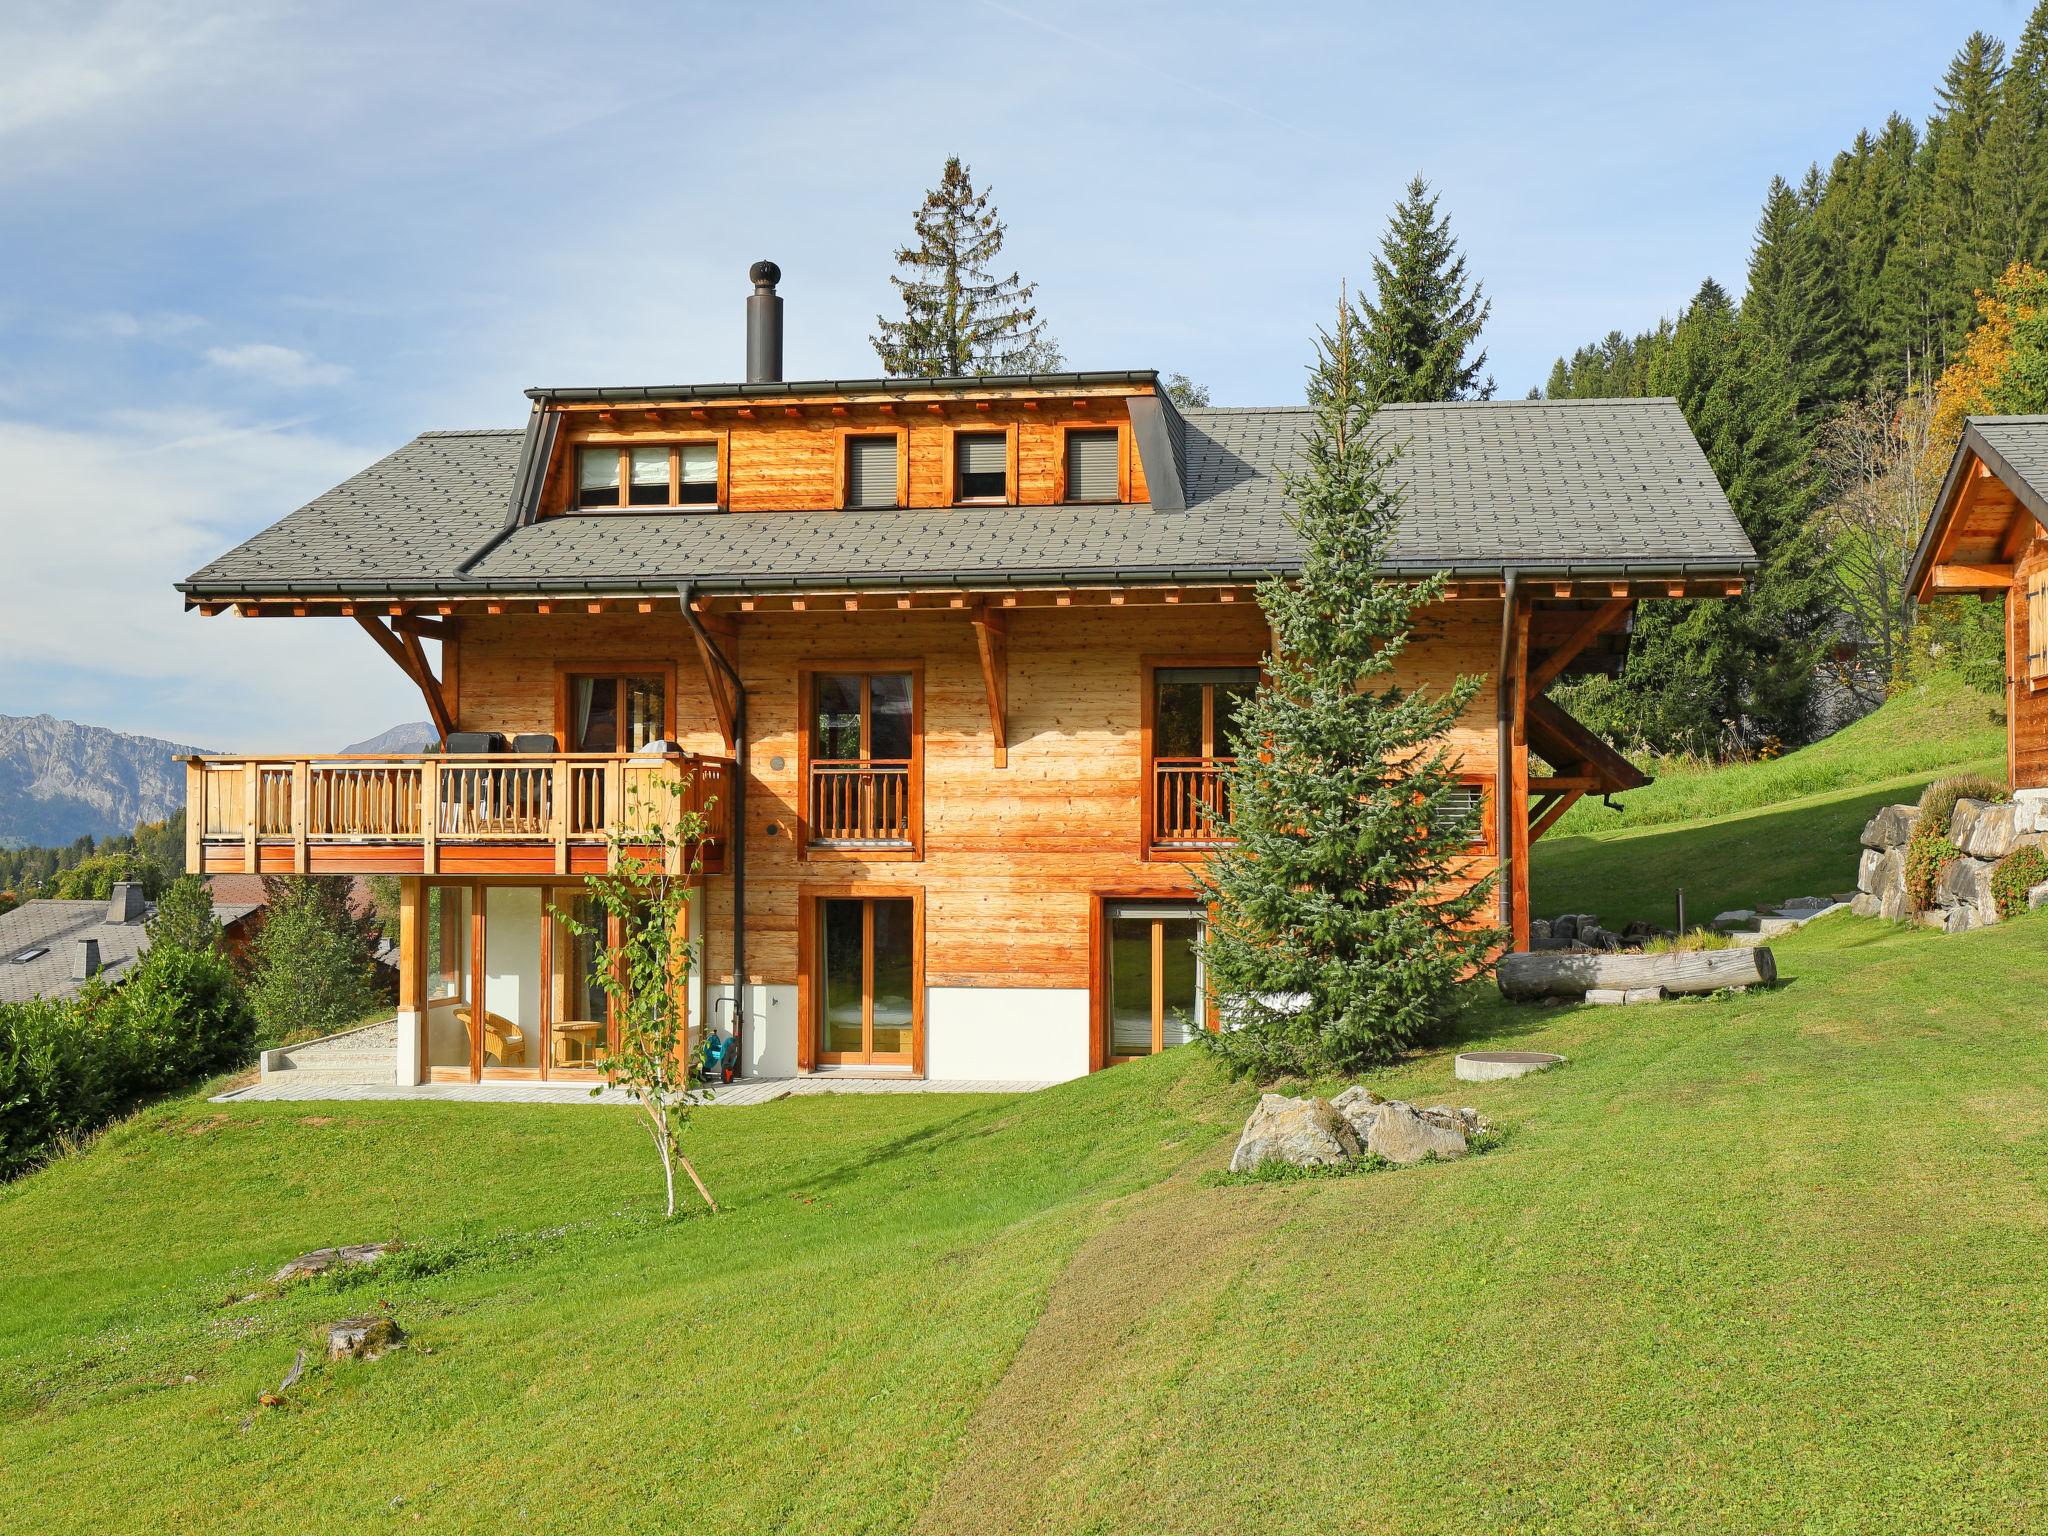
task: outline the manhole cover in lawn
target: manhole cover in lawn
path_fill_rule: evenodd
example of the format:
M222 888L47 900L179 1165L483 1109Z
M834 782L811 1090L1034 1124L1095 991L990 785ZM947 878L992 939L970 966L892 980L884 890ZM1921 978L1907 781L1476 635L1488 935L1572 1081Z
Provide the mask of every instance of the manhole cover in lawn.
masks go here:
M1484 1081L1518 1077L1559 1065L1565 1060L1562 1056L1548 1053L1520 1051L1480 1051L1459 1054L1455 1060L1455 1077L1464 1081Z

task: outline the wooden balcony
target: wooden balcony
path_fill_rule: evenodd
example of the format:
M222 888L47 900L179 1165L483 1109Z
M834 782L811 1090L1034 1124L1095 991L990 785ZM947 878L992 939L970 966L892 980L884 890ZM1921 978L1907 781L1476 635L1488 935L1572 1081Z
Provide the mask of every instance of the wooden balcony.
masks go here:
M1155 857L1190 859L1230 841L1217 832L1227 822L1230 805L1227 773L1237 759L1220 758L1163 758L1153 761L1148 851ZM1451 809L1460 813L1476 808L1482 818L1470 837L1475 847L1491 847L1493 832L1488 778L1477 773L1460 776L1460 789L1453 794Z
M187 866L195 872L444 875L586 874L606 870L616 833L674 824L683 809L704 813L711 830L694 852L705 872L724 872L732 762L686 753L664 756L595 754L365 757L188 757Z
M811 847L908 849L914 846L917 821L913 797L912 763L908 760L810 760L809 766L807 842Z
M1215 847L1226 841L1215 830L1227 821L1229 803L1227 773L1235 758L1209 758L1159 758L1153 762L1150 836L1154 851L1192 851Z

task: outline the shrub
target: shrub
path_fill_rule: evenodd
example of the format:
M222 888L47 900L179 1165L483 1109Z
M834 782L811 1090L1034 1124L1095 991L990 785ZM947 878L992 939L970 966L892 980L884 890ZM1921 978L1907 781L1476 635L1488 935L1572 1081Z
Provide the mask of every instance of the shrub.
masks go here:
M2012 850L1995 865L1991 878L1991 887L2000 917L2010 917L2026 909L2029 889L2048 879L2048 853L2034 845L2023 845Z
M273 1046L337 1032L364 1020L380 1003L372 956L376 936L374 925L349 912L346 881L291 875L266 880L269 911L255 941L250 996L265 1044Z
M1922 815L1918 830L1931 830L1936 837L1946 838L1956 803L1963 798L2000 802L2010 799L2009 789L1999 781L1976 775L1958 775L1933 782L1924 790L1918 804Z
M0 1179L14 1177L39 1165L62 1140L89 1133L150 1097L234 1066L246 1057L253 1043L254 1019L226 958L214 952L156 943L118 988L95 982L71 997L0 1005Z
M1947 814L1953 807L1952 800L1936 825L1933 814L1924 815L1916 826L1905 848L1904 880L1907 893L1917 911L1934 905L1936 888L1946 867L1961 854L1946 836Z

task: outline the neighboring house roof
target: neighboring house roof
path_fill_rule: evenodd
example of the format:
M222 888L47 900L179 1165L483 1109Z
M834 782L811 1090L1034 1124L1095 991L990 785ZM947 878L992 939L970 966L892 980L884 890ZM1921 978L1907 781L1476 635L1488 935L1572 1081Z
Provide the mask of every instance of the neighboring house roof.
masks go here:
M2012 494L2014 500L2042 526L2048 529L2048 415L1974 416L1966 419L1964 430L1919 542L1909 574L1907 592L1924 598L1935 555L1963 499L1968 465L1981 461Z
M109 905L106 901L31 900L0 916L0 1002L17 1002L39 997L61 998L77 992L85 983L74 974L80 940L91 939L98 944L101 980L116 981L124 977L149 946L145 919L155 908L146 909L145 918L123 923L108 922ZM251 904L215 902L212 912L223 927L231 927L259 908Z
M192 598L335 593L374 595L668 590L684 580L709 590L812 586L1241 581L1296 568L1300 545L1288 526L1284 476L1296 467L1309 413L1303 408L1197 408L1171 415L1174 458L1183 471L1185 511L1141 506L1047 506L548 517L507 527L525 436L517 431L426 434L207 566L181 586ZM1392 570L1492 574L1510 566L1552 574L1743 574L1757 559L1675 401L1654 399L1391 406L1380 414L1390 442L1403 449L1392 475L1407 498L1388 564Z

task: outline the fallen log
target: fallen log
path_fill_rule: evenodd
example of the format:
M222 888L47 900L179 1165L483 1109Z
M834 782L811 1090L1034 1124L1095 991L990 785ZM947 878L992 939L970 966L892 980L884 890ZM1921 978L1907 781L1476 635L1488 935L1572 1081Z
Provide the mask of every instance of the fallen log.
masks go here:
M1706 993L1733 987L1771 984L1777 979L1774 960L1768 947L1650 953L1593 953L1541 952L1504 954L1496 964L1496 981L1503 996L1516 1001L1548 996L1574 998L1593 990L1629 990L1660 987L1670 995Z

